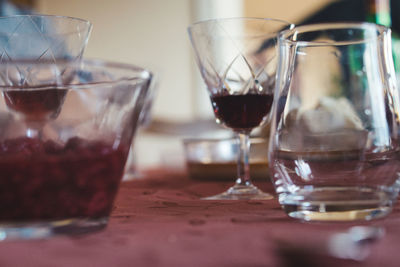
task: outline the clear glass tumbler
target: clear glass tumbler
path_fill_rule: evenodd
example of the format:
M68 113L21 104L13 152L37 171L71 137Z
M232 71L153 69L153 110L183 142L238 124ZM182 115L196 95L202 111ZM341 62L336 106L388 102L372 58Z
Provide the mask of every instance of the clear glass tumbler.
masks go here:
M309 221L335 221L368 220L382 217L389 214L398 195L400 182L399 177L400 168L399 147L399 96L397 91L391 51L391 34L390 29L373 24L363 23L334 23L300 26L282 33L279 38L280 55L269 149L269 155L271 174L280 203L287 214L292 217Z
M32 60L4 62L0 65L0 142L0 239L29 238L39 238L61 233L80 233L105 227L122 177L129 150L148 91L152 76L150 72L135 66L100 61L62 62L57 63ZM39 118L44 123L40 136L29 136L25 130L26 122L35 121ZM20 70L21 68L28 70L22 78ZM28 83L17 83L18 80L29 79ZM49 117L45 114L58 114Z

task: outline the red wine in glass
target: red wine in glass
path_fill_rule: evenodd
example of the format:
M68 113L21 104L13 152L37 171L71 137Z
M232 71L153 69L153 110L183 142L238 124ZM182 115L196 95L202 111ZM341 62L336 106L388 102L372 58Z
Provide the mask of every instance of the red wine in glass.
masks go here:
M236 131L250 131L261 124L264 119L269 113L271 109L273 101L273 94L245 94L241 95L215 95L211 97L211 99L215 115L218 119L228 127L233 129Z
M8 107L13 110L21 114L25 117L27 121L45 121L50 118L55 118L59 113L64 100L66 94L66 90L59 89L55 88L48 88L44 89L37 89L31 90L27 89L15 90L11 90L4 92L5 101Z
M276 82L275 75L278 59L278 36L280 31L294 27L295 26L283 20L250 18L228 18L224 19L207 20L194 23L188 29L190 39L196 55L196 59L202 76L209 92L216 119L228 128L232 129L238 137L238 156L236 181L234 185L222 193L204 199L211 200L244 200L255 199L264 200L273 198L271 194L265 193L252 184L250 177L249 155L251 130L266 122L269 117L273 101L273 94Z

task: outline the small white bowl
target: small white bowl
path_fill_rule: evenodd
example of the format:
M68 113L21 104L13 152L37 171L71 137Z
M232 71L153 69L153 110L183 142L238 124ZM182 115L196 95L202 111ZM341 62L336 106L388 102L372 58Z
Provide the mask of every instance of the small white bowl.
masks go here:
M237 176L237 166L238 144L236 139L228 138L230 139L184 139L183 142L187 169L191 178L205 180L234 180ZM269 174L267 157L268 147L268 141L263 138L251 138L250 159L250 171L252 180L269 179Z

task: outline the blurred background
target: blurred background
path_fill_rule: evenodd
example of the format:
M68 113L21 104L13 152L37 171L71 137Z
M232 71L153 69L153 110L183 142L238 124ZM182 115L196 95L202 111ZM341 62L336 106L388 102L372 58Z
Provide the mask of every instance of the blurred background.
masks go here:
M219 128L214 122L210 101L194 60L194 56L187 33L187 26L196 21L213 18L245 16L256 17L270 17L282 19L297 24L325 21L359 21L366 20L366 0L212 0L58 0L16 0L12 1L0 1L2 15L29 13L53 14L77 17L89 20L93 23L93 29L85 54L85 58L99 58L143 66L153 71L157 78L157 89L152 108L152 121L140 131L136 140L137 164L144 168L161 165L173 168L180 167L184 161L181 158L181 138L198 135L210 128L211 132ZM392 13L396 13L400 1L392 0ZM398 23L393 15L393 27L397 28Z

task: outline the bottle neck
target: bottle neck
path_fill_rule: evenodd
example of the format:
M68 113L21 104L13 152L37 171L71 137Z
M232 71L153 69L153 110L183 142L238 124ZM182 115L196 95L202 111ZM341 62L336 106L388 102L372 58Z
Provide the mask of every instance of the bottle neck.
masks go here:
M389 27L391 26L390 2L390 0L367 0L367 21Z

